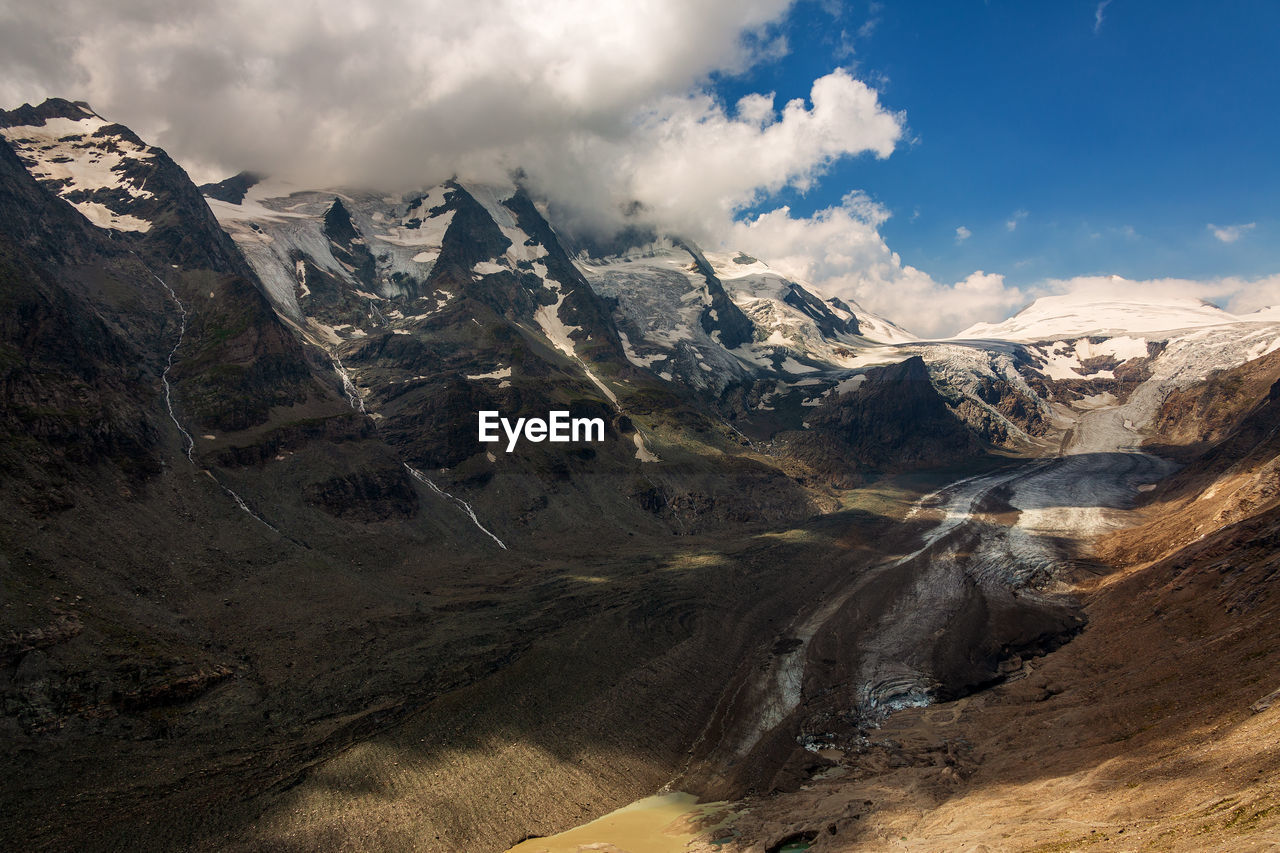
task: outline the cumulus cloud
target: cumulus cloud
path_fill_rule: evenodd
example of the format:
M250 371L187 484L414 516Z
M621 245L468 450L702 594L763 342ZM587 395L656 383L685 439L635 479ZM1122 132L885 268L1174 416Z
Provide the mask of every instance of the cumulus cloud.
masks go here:
M1019 209L1013 213L1011 217L1005 223L1007 231L1012 232L1016 230L1020 223L1028 217L1029 213L1023 209Z
M608 223L608 212L619 208L621 202L639 201L648 221L707 242L722 236L738 213L786 187L807 191L830 164L842 157L865 153L887 158L902 133L902 118L881 107L877 92L841 69L815 80L808 101L793 99L777 110L773 95L755 94L742 98L731 112L706 93L661 99L636 118L627 136L613 139L583 132L574 135L572 158L560 150L524 145L513 154L528 173L533 186L560 203L561 209Z
M772 93L750 94L735 104L721 104L705 90L711 73L734 74L787 50L779 25L795 0L719 0L690 4L674 0L567 0L552 5L500 0L461 4L438 0L358 0L324 4L235 0L200 5L134 0L102 5L91 0L48 0L39 4L0 0L0 96L9 105L56 96L88 100L99 111L169 150L199 180L217 179L244 168L313 184L417 185L453 177L498 181L520 168L531 186L578 220L606 228L634 201L660 226L704 240L739 212L787 186L805 192L833 161L853 155L889 156L902 135L903 117L883 107L875 90L840 68L814 80L808 98L779 103Z
M923 271L905 263L888 247L877 229L890 214L862 193L851 193L839 205L818 212L810 217L795 217L787 206L733 224L725 248L748 246L782 274L811 283L823 296L835 296L858 303L863 308L891 319L915 333L925 336L946 336L981 320L1002 319L1029 301L1024 293L1005 283L1004 276L977 271L956 284L940 284Z
M964 226L960 226L955 229L955 239L958 244L963 242L972 236L971 230Z
M979 270L952 284L938 282L926 273L904 262L885 242L878 229L889 218L889 212L862 193L850 193L841 205L823 210L810 217L796 217L787 206L735 223L721 248L748 248L783 274L812 284L819 293L852 301L924 337L947 337L977 322L999 322L1043 295L1077 294L1105 301L1122 294L1147 298L1191 298L1209 301L1237 315L1280 304L1280 274L1258 278L1226 277L1207 279L1164 278L1136 280L1104 275L1043 280L1020 287L1008 283L1003 275Z
M104 5L90 0L49 0L37 4L6 0L0 4L0 97L11 104L53 95L87 99L101 112L134 127L190 162L225 168L249 166L271 170L302 163L334 175L376 161L392 171L432 175L477 152L491 155L532 138L562 140L566 129L617 138L628 135L636 107L688 89L714 71L735 72L779 48L771 27L787 10L792 0L747 0L687 4L666 0L641 4L576 0L545 4L498 0L462 4L436 0L352 0L342 3L261 3L254 0L177 4L153 0L128 0Z
M1206 226L1215 238L1221 242L1227 244L1236 242L1247 232L1256 227L1256 223L1250 222L1250 223L1227 226L1218 226L1211 223Z

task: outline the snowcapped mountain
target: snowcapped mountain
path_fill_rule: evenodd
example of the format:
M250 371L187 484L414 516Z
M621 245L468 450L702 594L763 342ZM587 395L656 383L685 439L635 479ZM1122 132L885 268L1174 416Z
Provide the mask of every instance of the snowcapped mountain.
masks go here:
M955 335L956 339L991 339L1024 342L1031 342L1112 334L1158 332L1232 323L1241 319L1203 300L1118 293L1108 298L1100 298L1095 294L1074 294L1042 297L1013 317L999 323L978 323Z
M449 202L459 190L483 209L487 227L500 232L490 257L476 258L468 270L477 281L503 273L524 276L528 286L558 293L562 283L545 261L549 248L522 228L508 202L520 197L515 187L469 185L442 186L394 197L363 193L308 190L236 176L239 195L226 193L223 184L203 186L211 208L251 261L281 314L310 326L329 341L359 337L365 330L358 324L327 325L316 311L324 301L312 293L318 278L376 307L387 301L410 300L423 310L437 310L458 292L423 288L440 278L435 272L457 207ZM819 370L857 366L855 351L880 343L910 340L911 336L889 322L835 299L823 301L802 283L790 281L746 254L705 255L687 241L667 239L606 259L581 255L571 263L599 295L616 302L619 337L628 361L669 381L677 379L698 388L722 388L727 381L766 371L793 378ZM565 329L555 304L533 313L539 329L566 354ZM552 228L531 205L521 201L530 229L558 244ZM383 306L385 319L404 319L404 308ZM353 246L338 249L334 237Z
M666 239L608 258L579 257L578 264L595 291L617 302L615 314L632 363L653 370L665 379L682 381L696 388L720 391L732 381L769 376L782 381L803 380L819 373L862 366L865 353L886 342L910 340L910 336L887 321L835 299L823 300L807 285L787 279L762 262L743 253L703 253L685 241ZM733 337L727 337L720 325L730 318L735 322Z
M890 322L836 299L826 300L744 253L705 254L687 240L666 237L615 256L571 258L551 224L521 188L456 183L393 196L344 190L306 190L241 176L202 188L212 209L248 258L280 315L337 359L360 400L381 395L374 387L423 383L435 367L405 365L400 372L370 369L368 359L387 335L433 340L447 328L477 344L495 313L538 347L543 365L519 367L495 351L490 358L473 351L468 376L502 375L495 392L543 381L547 365L577 375L599 400L646 432L634 400L661 384L677 395L693 394L741 433L765 439L782 429L806 429L806 415L838 388L852 389L855 372L909 358L890 344L912 339ZM651 451L636 447L636 459L654 458ZM395 417L373 404L375 417Z
M482 469L490 477L502 467L478 453L465 414L483 405L532 413L560 399L609 415L618 444L608 451L630 466L651 465L696 422L720 431L711 446L741 440L774 443L776 452L815 455L800 448L835 429L825 410L873 404L890 415L892 395L869 393L879 380L926 380L954 417L981 440L1006 447L1033 446L1051 432L1059 406L1101 393L1123 394L1147 377L1154 359L1174 341L1199 330L1250 322L1239 357L1262 355L1276 346L1264 313L1245 320L1195 300L1044 298L1002 324L977 324L949 341L918 341L891 322L790 279L747 252L704 252L688 240L668 236L602 256L570 252L541 207L518 187L452 183L401 193L303 188L244 173L196 191L165 154L80 103L53 101L0 115L3 136L35 179L99 228L130 236L144 254L254 279L285 327L325 356L332 386L375 422L415 470ZM925 369L900 368L915 358ZM676 427L668 414L685 411Z
M0 121L0 132L27 166L35 178L67 201L96 226L122 231L146 232L151 226L150 220L141 214L154 205L155 193L146 189L147 178L153 171L158 150L148 147L125 127L109 123L82 102L71 103L53 101L36 108L23 108L8 114Z
M1206 358L1193 359L1198 366L1190 375L1203 376L1209 369L1233 365L1265 355L1280 348L1274 316L1266 311L1238 317L1202 300L1133 293L1103 299L1093 293L1042 297L1013 317L998 324L977 324L956 335L955 341L979 345L990 340L1016 342L1027 357L1023 372L1029 378L1068 396L1119 392L1147 378L1155 361L1169 362L1161 353L1215 353L1221 364Z
M705 253L685 239L663 238L604 257L570 256L550 223L521 189L455 183L393 196L347 190L307 190L241 175L202 189L220 222L248 258L279 314L330 355L356 401L392 424L413 416L419 402L441 393L437 364L399 357L392 366L385 354L422 344L432 352L441 334L468 339L463 376L500 378L497 382L471 381L495 393L545 386L546 371L576 376L577 386L638 428L639 441L661 441L635 403L661 386L678 396L697 398L697 408L753 441L771 441L785 434L830 429L830 421L814 416L821 406L861 405L861 384L889 366L920 357L935 392L980 439L1008 446L1033 444L1051 421L1050 404L1033 386L1035 354L1015 343L920 342L891 322L784 276L745 252ZM517 365L498 348L481 342L496 313L541 353L537 364ZM428 466L457 464L461 459L438 448L414 458ZM651 450L636 447L636 459L654 458ZM450 444L469 446L460 431ZM887 375L917 377L911 370Z
M124 239L136 251L164 263L206 268L229 274L252 276L243 258L224 234L201 195L184 172L163 150L145 143L131 129L103 118L82 102L51 99L35 107L26 105L11 111L0 111L0 135L38 184L67 203L90 223Z
M1031 445L1050 428L1058 401L1120 390L1143 377L1144 365L1180 331L1245 322L1198 300L1044 298L1002 324L977 324L949 341L918 341L891 322L784 276L747 252L703 252L689 241L668 237L602 257L571 255L540 207L519 188L456 183L396 194L296 187L245 173L201 188L202 200L167 155L79 103L51 101L0 115L1 133L35 178L98 227L138 237L143 251L256 279L280 319L328 357L335 385L407 449L412 463L431 468L456 466L473 443L448 406L424 427L419 411L428 401L461 394L467 406L541 397L549 376L618 418L633 462L661 458L653 409L654 393L696 400L695 410L756 441L823 428L818 408L857 401L860 386L878 370L919 357L935 392L980 439L1006 446ZM1258 314L1256 336L1242 354L1269 352L1265 314ZM533 360L522 360L496 326L524 341Z

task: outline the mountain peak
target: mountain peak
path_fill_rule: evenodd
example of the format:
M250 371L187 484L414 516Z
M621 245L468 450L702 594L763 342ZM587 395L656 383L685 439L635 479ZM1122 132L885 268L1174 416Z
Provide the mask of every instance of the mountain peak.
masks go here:
M67 119L73 121L81 121L85 119L102 119L85 101L72 101L60 98L49 98L37 106L26 103L16 109L8 111L0 111L0 126L7 127L28 125L33 126L44 126L49 119Z
M200 185L198 188L203 195L230 204L241 204L249 190L261 182L265 176L253 172L242 171L219 182Z
M335 196L323 219L325 232L330 238L343 243L350 243L357 239L359 235L352 222L349 212L339 197Z
M978 323L955 335L955 339L983 338L1025 342L1086 336L1099 333L1147 333L1225 324L1237 321L1237 317L1200 298L1144 293L1131 287L1130 292L1106 296L1096 290L1040 297L1013 317L998 323Z

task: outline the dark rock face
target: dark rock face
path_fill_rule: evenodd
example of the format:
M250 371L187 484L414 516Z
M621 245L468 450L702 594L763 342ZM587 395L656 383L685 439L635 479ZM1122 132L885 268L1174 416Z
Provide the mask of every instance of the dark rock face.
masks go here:
M400 465L389 469L361 470L345 475L332 477L304 488L305 501L336 517L367 522L409 518L418 510L418 497L406 472Z
M376 263L363 238L353 223L350 214L339 198L335 197L323 220L323 232L330 242L334 256L337 260L353 269L353 274L366 290L376 293L378 289Z
M690 243L677 240L678 245L690 254L699 272L706 281L711 303L705 307L700 317L700 325L709 335L718 332L720 344L731 349L752 340L754 329L750 321L730 299L712 268L700 251Z
M852 315L854 313L852 307L847 302L835 297L826 299L826 303L839 310Z
M703 472L681 472L677 475L658 475L634 479L631 498L643 509L666 522L682 534L702 533L730 527L787 521L794 518L796 508L810 505L810 499L802 487L790 480L779 478L771 468L749 459L731 458L717 468Z
M979 378L975 393L978 399L988 404L1001 416L1019 427L1029 435L1038 437L1050 431L1050 425L1037 401L1029 398L1003 378L996 376ZM958 416L983 440L995 445L1005 445L1013 439L1007 424L969 397L962 395L954 395L948 401Z
M173 371L185 411L198 425L216 432L236 431L266 423L272 408L302 402L315 391L311 366L296 339L277 321L263 295L244 279L224 279L210 284L219 291L214 299L192 300L200 308L191 313L185 338L177 354L182 358Z
M1164 482L1154 495L1162 501L1193 500L1217 481L1250 474L1260 482L1250 489L1227 489L1249 510L1273 501L1276 488L1262 472L1271 469L1280 452L1280 353L1273 353L1249 363L1210 374L1203 383L1172 391L1164 400L1154 419L1155 435L1146 445L1162 454L1193 461Z
M923 360L916 356L897 364L867 370L865 380L850 392L831 395L807 417L808 431L787 434L790 454L814 467L837 485L855 485L869 472L906 470L927 465L947 464L981 452L981 445L934 389Z
M1118 400L1123 401L1141 384L1151 377L1150 362L1162 353L1167 345L1166 341L1148 341L1146 356L1121 360L1111 355L1081 360L1081 369L1087 373L1111 371L1112 377L1050 379L1039 372L1039 359L1024 354L1017 364L1019 370L1032 388L1046 400L1076 401L1084 397L1104 393L1114 394ZM1081 339L1097 344L1106 341L1106 337L1093 337ZM1061 345L1065 342L1041 342L1040 347ZM1064 343L1073 344L1073 340Z
M834 300L838 307L842 307L852 315L846 320L837 316L817 297L798 285L792 284L783 300L814 320L821 332L828 337L835 337L841 334L855 335L859 333L859 326L856 318L844 303Z
M283 454L298 451L316 443L336 445L373 439L376 433L372 420L354 411L347 411L329 415L288 422L253 437L252 441L243 445L233 444L211 451L210 455L217 465L228 468L263 465Z
M344 246L348 246L355 241L363 239L352 223L349 213L339 197L335 197L332 204L324 216L324 233L332 241Z
M531 318L541 300L551 300L551 294L537 294L522 284L513 272L489 273L476 282L472 271L475 266L501 256L512 244L481 205L458 184L447 184L446 209L452 210L454 214L443 240L441 251L428 279L428 287L463 292L500 315L513 320Z
M0 143L0 391L4 392L0 415L0 464L18 483L30 506L44 511L65 507L75 500L63 485L74 467L110 463L134 485L157 472L161 463L156 453L159 432L154 415L133 403L138 397L149 396L155 375L147 370L133 344L93 308L86 289L98 282L79 283L85 268L99 252L110 262L129 267L132 261L86 226L81 216L40 188L8 146ZM59 285L59 270L72 270L79 287L72 289ZM91 273L93 279L113 279L112 274Z
M222 181L200 185L198 189L205 196L233 204L240 204L249 190L261 181L262 177L255 173L244 171Z
M612 319L611 310L589 285L572 262L555 233L524 190L520 189L505 204L515 215L519 227L548 252L542 259L551 278L559 282L565 297L560 309L560 318L570 325L582 330L574 335L578 350L588 362L609 362L623 375L635 373L623 352L617 329Z
M246 262L221 228L185 172L173 162L163 150L148 146L124 125L105 123L96 127L90 123L103 121L84 103L52 99L35 108L27 104L13 111L0 111L0 128L43 127L52 118L85 122L86 133L68 136L59 142L76 152L91 152L100 157L121 155L111 171L120 176L120 184L114 187L78 188L67 186L65 179L41 178L42 184L69 202L94 202L114 213L131 216L148 224L145 232L130 233L131 248L158 266L166 264L205 269L251 278ZM34 165L46 143L26 145L17 142L28 165Z
M94 115L91 107L85 101L70 101L60 98L51 98L38 105L25 104L13 110L0 112L0 126L10 127L24 125L43 125L48 119L65 118L75 120Z

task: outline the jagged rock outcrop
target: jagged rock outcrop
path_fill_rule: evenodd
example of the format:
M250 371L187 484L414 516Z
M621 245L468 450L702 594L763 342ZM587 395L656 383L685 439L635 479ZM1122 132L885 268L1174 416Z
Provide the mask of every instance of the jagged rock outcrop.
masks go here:
M839 487L852 487L863 481L868 475L931 465L945 465L980 453L980 444L935 390L922 358L913 357L897 364L868 370L847 391L836 390L806 415L806 430L784 434L788 454L802 461Z

